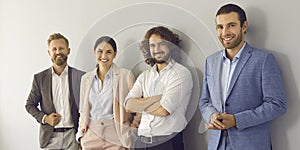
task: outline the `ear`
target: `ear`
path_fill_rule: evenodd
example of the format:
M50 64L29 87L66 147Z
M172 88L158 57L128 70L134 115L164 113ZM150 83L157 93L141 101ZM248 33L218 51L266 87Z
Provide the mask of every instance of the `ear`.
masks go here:
M113 59L114 58L115 58L117 54L117 51L116 53L115 51Z
M242 28L243 33L247 33L246 32L248 28L248 22L246 21L244 21Z
M67 54L69 55L71 50L72 49L68 48L68 53Z

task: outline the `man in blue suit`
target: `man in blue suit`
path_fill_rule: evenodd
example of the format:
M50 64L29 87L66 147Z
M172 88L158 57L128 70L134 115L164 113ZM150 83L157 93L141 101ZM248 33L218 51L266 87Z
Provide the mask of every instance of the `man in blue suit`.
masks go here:
M282 115L286 112L286 98L282 79L281 72L274 56L267 52L251 47L245 40L245 35L248 25L245 12L239 6L232 4L226 4L219 9L216 15L216 28L218 37L225 49L217 52L207 57L205 67L202 93L199 104L199 107L203 117L207 123L206 127L211 130L208 145L209 150L266 150L272 149L270 135L270 124L272 120Z

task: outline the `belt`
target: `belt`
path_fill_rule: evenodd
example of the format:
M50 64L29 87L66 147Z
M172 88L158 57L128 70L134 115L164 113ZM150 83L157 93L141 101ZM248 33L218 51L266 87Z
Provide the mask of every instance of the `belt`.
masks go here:
M162 136L150 137L140 136L140 141L144 143L149 144L155 143L163 140L166 139L166 136Z
M55 128L54 127L53 132L63 132L67 131L71 129L74 129L72 128Z
M221 136L226 137L228 136L228 131L226 130L222 130L221 132Z
M174 134L173 132L173 134L164 136L155 136L149 137L143 136L139 136L140 141L144 143L149 144L160 142L166 140L168 140L174 137L174 135L178 134L176 133Z

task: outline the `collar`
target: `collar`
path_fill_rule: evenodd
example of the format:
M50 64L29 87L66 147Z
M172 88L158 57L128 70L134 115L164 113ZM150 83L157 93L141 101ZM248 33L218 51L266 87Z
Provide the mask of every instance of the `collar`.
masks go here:
M171 58L171 59L167 66L161 70L161 72L164 71L166 71L170 69L174 66L176 62ZM157 72L157 65L155 64L151 69L152 71Z
M106 72L105 78L109 78L108 79L112 77L113 73L112 69L113 71L113 63L110 68L107 73ZM95 78L98 79L99 79L97 72L97 71L99 67L96 69Z
M68 74L68 72L69 68L67 64L65 68L64 69L64 70L61 75ZM54 74L58 75L54 72L54 69L52 65L51 70L52 75Z
M246 43L245 41L243 45L241 48L234 58L233 57L233 61L239 59L243 50L245 49ZM224 60L228 59L225 52L225 48L222 52L222 54L223 58L222 56L223 60Z

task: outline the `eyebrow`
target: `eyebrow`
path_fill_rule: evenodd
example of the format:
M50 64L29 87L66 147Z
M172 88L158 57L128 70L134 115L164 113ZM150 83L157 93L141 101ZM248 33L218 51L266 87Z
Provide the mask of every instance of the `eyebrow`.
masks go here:
M217 24L216 26L218 27L230 25L235 25L239 23L234 22L230 22L224 25L222 24Z
M234 25L238 23L235 22L230 22L226 25L233 25L234 23Z
M100 48L95 51L103 51L103 49L100 49ZM109 50L105 50L108 51L113 51L115 50L107 49Z
M149 42L149 45L153 44L157 44L166 43L163 39L162 41L156 42Z

